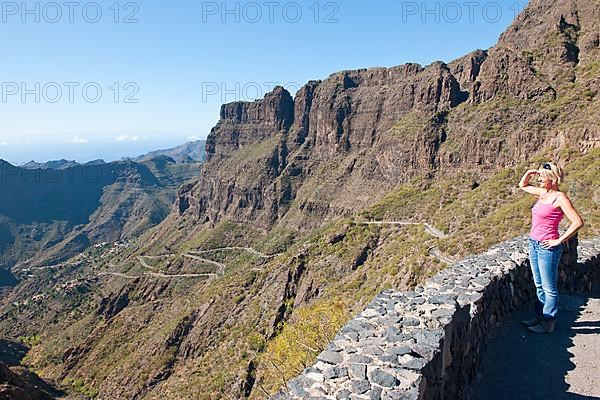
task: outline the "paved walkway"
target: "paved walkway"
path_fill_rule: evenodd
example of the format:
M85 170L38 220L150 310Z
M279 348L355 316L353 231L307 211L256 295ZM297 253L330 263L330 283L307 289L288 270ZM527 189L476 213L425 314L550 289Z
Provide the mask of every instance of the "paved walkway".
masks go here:
M519 322L532 316L529 310L517 312L504 322L495 335L488 343L482 354L482 368L472 387L474 400L574 400L593 399L600 400L600 296L593 296L589 298L561 295L560 299L561 303L555 330L552 334L537 335L529 332Z

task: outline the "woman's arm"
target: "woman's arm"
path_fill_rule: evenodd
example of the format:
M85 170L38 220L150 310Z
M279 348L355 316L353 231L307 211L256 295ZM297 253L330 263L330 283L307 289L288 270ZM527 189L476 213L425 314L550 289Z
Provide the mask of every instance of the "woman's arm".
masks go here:
M536 174L539 172L536 170L528 170L522 177L520 182L519 183L519 187L523 190L537 197L538 197L544 193L545 193L544 189L538 187L530 186L529 185L529 181L532 175Z
M557 199L557 203L561 208L567 217L571 222L570 226L565 233L555 240L546 240L542 242L542 247L547 248L556 246L566 241L574 235L584 224L583 220L579 214L575 209L572 204L569 198L564 194L559 195Z
M572 204L570 200L566 195L563 194L558 197L558 204L571 222L570 226L567 230L559 239L561 243L567 240L575 234L584 224L583 220Z

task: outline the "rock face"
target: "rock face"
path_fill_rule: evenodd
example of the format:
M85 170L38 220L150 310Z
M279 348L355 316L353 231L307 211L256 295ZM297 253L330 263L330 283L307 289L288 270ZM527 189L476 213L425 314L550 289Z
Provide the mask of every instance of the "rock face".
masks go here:
M483 50L477 50L469 54L450 63L449 67L452 73L456 78L463 89L471 93L472 87L480 73L481 66L488 56L488 52Z
M251 221L268 230L278 224L301 229L318 227L323 219L346 215L377 200L390 189L416 176L458 169L477 169L481 166L504 167L526 159L543 147L568 142L583 151L598 146L600 131L565 128L552 104L565 108L565 86L576 81L582 90L592 90L597 81L597 73L582 73L587 67L593 71L598 60L598 6L589 2L565 0L550 3L539 0L531 3L501 37L498 44L486 51L478 50L450 63L436 62L424 67L414 64L338 72L321 81L309 81L293 98L280 86L259 101L227 104L222 107L220 120L208 137L206 148L209 161L196 185L179 194L179 214L210 225L222 220ZM597 99L580 105L586 111ZM574 91L574 101L583 100Z
M294 104L292 97L284 88L278 86L263 99L252 103L246 102L235 102L221 106L220 120L208 136L206 146L207 160L225 158L241 148L264 141L282 130L287 130L293 122Z
M8 366L1 362L0 363L0 398L7 400L50 400L55 398L45 391L40 389L39 382L42 382L41 379L34 374L29 372L23 376L11 370ZM28 380L26 375L30 375ZM33 383L29 381L33 379Z
M416 64L408 64L391 68L376 68L342 72L334 74L316 86L314 90L305 90L302 94L312 95L307 99L299 98L301 104L311 103L311 107L303 113L296 116L294 128L307 134L312 140L315 154L325 159L331 158L341 153L372 147L381 133L388 130L405 115L413 110L431 113L438 111L446 111L466 100L466 94L462 93L459 84L446 65L440 62L436 62L425 69Z
M278 87L263 99L252 103L241 102L224 105L221 111L221 120L208 136L206 149L208 162L197 185L180 195L179 211L196 216L201 222L216 222L227 214L241 220L259 221L267 229L288 211L288 206L306 180L319 175L323 183L333 183L331 173L342 174L342 179L372 179L387 187L393 182L432 168L436 162L431 155L444 139L434 120L423 138L407 137L402 144L396 139L396 149L390 147L390 143L382 133L392 130L395 124L405 116L442 114L466 100L467 93L461 91L459 83L445 64L438 62L426 68L413 64L390 68L379 68L339 72L321 82L313 81L304 86L293 99L285 89ZM322 201L306 199L298 204L299 211L319 215L326 213L341 215L350 212L355 207L341 204L337 207ZM342 169L337 171L323 170L327 163L343 163ZM335 193L339 188L331 188L330 197L344 197L343 193ZM358 157L367 153L374 153L367 156L357 164ZM401 174L400 169L409 170Z
M502 95L507 95L511 97L528 100L545 95L554 96L554 89L542 79L535 75L535 71L531 69L528 63L521 56L506 48L498 48L496 51L492 52L481 67L480 73L473 86L473 102L479 103L491 100Z

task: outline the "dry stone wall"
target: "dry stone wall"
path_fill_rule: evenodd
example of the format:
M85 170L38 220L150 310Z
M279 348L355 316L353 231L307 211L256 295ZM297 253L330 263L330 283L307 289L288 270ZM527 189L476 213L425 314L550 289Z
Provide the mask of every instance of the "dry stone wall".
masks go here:
M341 399L407 400L460 399L468 397L466 388L478 369L480 351L486 340L504 316L531 303L536 298L528 259L528 236L521 236L491 247L487 252L467 257L444 270L413 291L384 290L358 315L344 326L332 342L318 357L316 363L288 383L287 391L277 394L273 399ZM600 237L579 242L574 237L565 246L559 269L559 287L562 292L584 293L600 290Z

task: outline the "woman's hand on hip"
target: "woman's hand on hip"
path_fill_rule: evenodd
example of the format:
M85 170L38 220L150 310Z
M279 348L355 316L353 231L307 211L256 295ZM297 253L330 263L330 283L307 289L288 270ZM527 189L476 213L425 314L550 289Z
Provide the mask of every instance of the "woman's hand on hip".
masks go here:
M542 241L542 246L544 249L548 249L559 245L562 243L559 239L554 239L556 240L546 240Z

